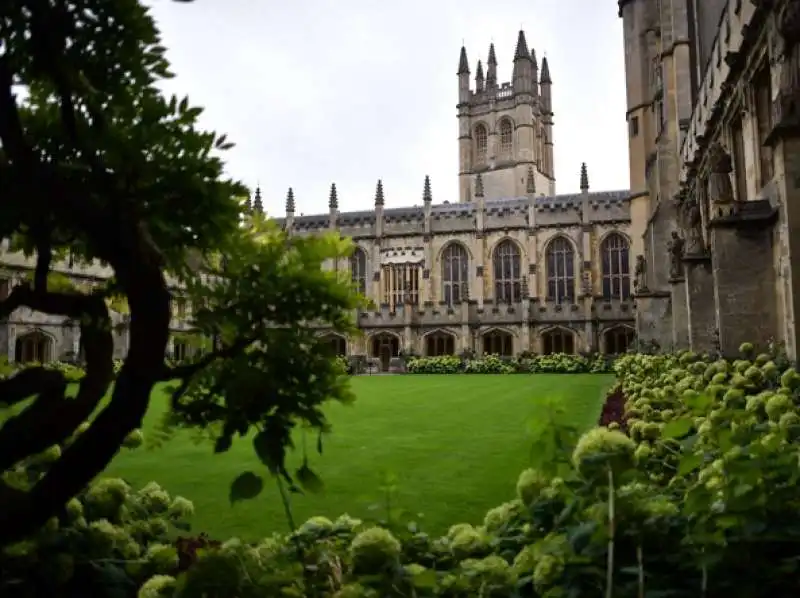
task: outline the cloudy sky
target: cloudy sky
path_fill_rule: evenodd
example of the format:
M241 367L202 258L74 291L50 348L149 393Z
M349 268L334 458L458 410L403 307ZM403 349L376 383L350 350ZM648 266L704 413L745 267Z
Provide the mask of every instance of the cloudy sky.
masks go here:
M227 156L229 173L252 187L260 183L267 211L282 216L287 187L294 187L299 213L326 212L330 182L337 182L341 211L371 208L377 179L383 179L387 207L420 204L424 175L431 175L435 203L457 200L457 63L462 41L466 45L473 75L478 58L485 62L490 41L496 44L500 81L510 80L517 30L524 29L539 58L546 54L552 74L556 184L558 194L578 190L580 162L587 161L592 190L628 188L628 179L622 27L613 0L425 0L299 0L291 3L260 0L197 0L191 4L150 0L177 77L168 83L167 91L189 95L194 103L205 107L203 125L228 134L237 145Z

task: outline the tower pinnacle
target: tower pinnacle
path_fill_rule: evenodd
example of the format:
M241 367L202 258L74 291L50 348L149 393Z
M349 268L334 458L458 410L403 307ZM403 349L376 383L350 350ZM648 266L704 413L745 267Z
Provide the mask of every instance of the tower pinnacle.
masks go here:
M475 187L474 194L476 198L484 198L484 188L481 173L478 173L475 179Z
M262 200L260 186L258 186L255 191L254 199L253 204L253 210L255 213L262 214L264 213L263 203Z
M432 203L432 195L431 184L429 175L426 175L424 180L423 199L424 203Z
M515 54L514 59L515 62L521 59L530 59L527 42L524 31L520 30L518 36Z
M286 212L294 214L295 210L295 200L293 190L291 187L288 190L286 198Z
M338 196L336 187L335 183L332 183L329 198L329 207L332 211L338 209Z
M494 43L490 43L488 60L487 61L486 88L491 89L497 87L497 61Z
M580 177L580 188L582 192L588 191L589 187L588 175L587 166L585 162L581 164Z
M546 56L544 56L542 62L541 74L540 81L541 84L551 84L552 82L550 74L549 66L548 61Z
M468 74L470 73L466 50L465 46L461 46L459 65L457 73L459 75Z
M379 179L377 183L375 197L375 206L384 206L384 193L383 189L382 180Z
M529 167L527 172L526 191L527 194L532 195L536 193L535 177L533 167Z

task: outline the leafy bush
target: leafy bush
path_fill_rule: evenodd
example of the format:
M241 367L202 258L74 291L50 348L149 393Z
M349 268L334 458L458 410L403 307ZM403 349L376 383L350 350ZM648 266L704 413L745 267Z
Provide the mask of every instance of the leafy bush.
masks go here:
M176 575L179 571L179 552L171 539L176 531L189 528L187 522L194 510L193 504L185 498L171 496L154 481L135 491L125 480L114 478L100 478L68 503L60 515L52 519L31 538L4 547L0 553L0 594L19 597L92 595L101 598L135 595L137 589L150 579ZM4 481L14 489L25 491L61 456L62 447L54 446L42 453L21 463L5 474ZM141 444L141 431L126 440L126 445L133 447Z
M407 364L407 372L414 374L459 374L466 373L477 374L544 373L613 373L614 356L597 354L589 356L570 354L536 355L525 351L515 358L506 358L495 355L488 355L478 358L459 357L455 356L421 357L410 358Z

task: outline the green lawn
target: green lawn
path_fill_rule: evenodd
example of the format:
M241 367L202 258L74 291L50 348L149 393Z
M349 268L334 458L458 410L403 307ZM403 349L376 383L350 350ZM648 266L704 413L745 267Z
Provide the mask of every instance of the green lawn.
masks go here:
M345 512L357 517L377 516L368 507L379 501L382 476L387 470L397 477L397 506L425 516L420 520L430 533L443 532L452 522L479 522L486 510L513 497L516 477L527 466L530 443L529 423L544 414L544 400L560 400L580 427L589 427L597 421L605 389L612 383L611 375L540 375L408 376L353 377L352 383L358 399L353 406L332 405L328 412L334 431L326 439L323 455L311 454L311 466L325 481L325 492L320 495L292 495L292 509L298 524L314 514L335 517ZM219 538L235 536L250 540L288 528L279 496L272 480L259 498L231 506L228 501L229 482L244 470L261 471L249 441L239 439L227 454L213 455L210 443L197 445L189 435L179 435L160 448L121 452L106 474L123 477L138 486L154 479L169 491L190 498L197 508L192 528ZM156 395L144 427L145 435L163 411L166 397Z

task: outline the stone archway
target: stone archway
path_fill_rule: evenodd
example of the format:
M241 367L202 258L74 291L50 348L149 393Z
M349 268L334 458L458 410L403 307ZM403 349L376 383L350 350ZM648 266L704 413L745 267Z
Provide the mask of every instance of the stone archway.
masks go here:
M430 357L451 355L455 355L456 338L454 334L448 331L442 330L436 330L429 333L424 336L424 346L425 356Z
M635 332L631 327L620 325L609 328L603 332L603 348L605 354L617 355L625 353L633 346L635 339Z
M371 339L371 356L380 360L381 368L382 371L389 371L390 364L392 357L398 357L400 352L400 340L398 336L387 332L382 332L374 335Z
M328 333L323 335L319 338L323 343L328 344L333 354L337 356L343 357L347 355L347 342L344 337L338 334Z
M483 349L483 355L497 355L505 357L510 357L514 355L514 338L513 334L505 330L495 328L483 333L482 337Z
M53 361L55 345L53 338L40 330L35 329L18 336L15 342L15 349L14 360L19 363L30 363L32 362L45 363Z
M575 335L574 331L566 328L558 327L547 330L542 334L543 354L547 355L552 354L575 354Z

